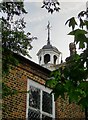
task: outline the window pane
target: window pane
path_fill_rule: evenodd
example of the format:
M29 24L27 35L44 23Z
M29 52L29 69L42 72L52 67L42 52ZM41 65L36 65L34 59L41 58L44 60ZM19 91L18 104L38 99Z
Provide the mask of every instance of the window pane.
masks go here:
M43 92L43 100L42 107L42 111L52 114L52 95L44 91Z
M52 118L48 116L42 115L42 120L52 120Z
M40 109L40 89L36 88L37 87L30 86L29 93L29 106L34 107L32 108Z
M40 120L40 113L37 111L36 111L29 109L28 116L28 120Z

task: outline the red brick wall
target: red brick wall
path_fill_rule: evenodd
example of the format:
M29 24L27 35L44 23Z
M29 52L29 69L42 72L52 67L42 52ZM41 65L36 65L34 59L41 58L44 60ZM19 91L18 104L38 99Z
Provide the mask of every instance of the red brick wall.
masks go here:
M42 84L44 84L45 80L39 76L35 74L37 74L37 71L33 73L31 72L33 72L32 69L29 68L29 66L25 66L25 70L24 69L23 70L24 66L20 65L19 67L13 67L10 71L8 75L4 78L3 79L4 83L12 89L16 89L18 92L17 94L10 96L7 97L3 99L3 105L4 107L2 115L3 115L3 119L5 119L5 118L9 120L14 118L16 119L20 118L24 120L25 120L26 116L26 93L20 93L26 91L27 91L27 79L29 78L35 81L37 81ZM42 77L44 76L43 74Z
M61 118L59 119L63 118L70 119L71 117L71 120L75 120L74 119L78 120L80 118L81 119L85 118L85 116L82 108L74 103L70 104L69 105L69 100L67 96L66 96L65 100L60 97L58 98L55 104L57 105L55 105L56 107L56 118Z
M3 99L3 106L5 106L3 110L3 119L9 119L7 120L13 119L17 120L19 118L23 120L25 120L26 116L26 93L20 93L27 90L27 79L29 78L40 83L40 84L44 84L48 76L48 75L43 72L40 71L34 68L32 68L32 66L26 64L24 67L24 65L20 65L16 67L12 67L12 68L9 73L4 79L3 77L3 80L5 83L6 84L10 87L12 88L10 89L15 89L19 92L17 94L10 96L7 97ZM67 98L64 102L64 100L60 98L58 98L55 104L56 104L56 118L83 118L84 116L84 112L82 112L82 111L79 106L78 106L74 104L69 104L68 100Z

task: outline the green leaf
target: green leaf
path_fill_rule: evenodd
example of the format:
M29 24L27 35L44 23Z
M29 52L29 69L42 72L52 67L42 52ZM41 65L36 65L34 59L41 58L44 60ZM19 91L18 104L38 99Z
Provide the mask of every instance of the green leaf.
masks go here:
M79 45L79 49L80 49L83 48L81 49L85 48L85 43L81 41L80 41Z
M84 22L86 26L87 30L88 28L88 21L86 20L84 20Z
M65 88L67 91L72 88L73 90L74 85L73 87L73 82L70 80L66 80L65 83L66 81Z
M75 39L75 42L78 43L79 41L79 49L80 49L83 48L81 49L85 48L85 43L83 42L87 42L87 38L86 37L87 31L79 29L77 29L73 31L68 34L69 35L74 35Z
M55 79L49 79L51 80L47 80L45 84L45 86L49 86L50 88L54 88L56 86L57 82Z
M87 97L81 98L79 102L78 103L78 104L83 106L84 108L87 107L88 107L88 95Z
M55 101L60 95L63 99L65 96L66 90L63 84L58 83L55 87L52 92L53 92L55 96Z
M59 83L61 80L61 74L59 70L57 70L52 72L51 72L49 80L47 80L45 86L48 86L52 88L56 86L58 82Z
M86 34L87 34L87 31L79 29L77 29L72 31L67 35L76 35L83 34L81 35Z
M74 102L78 103L79 99L79 93L77 92L74 91L76 90L72 90L68 93L69 99L69 100L70 103Z
M69 27L73 27L72 28L73 31L74 29L77 24L77 23L74 17L70 18L70 19L66 21L65 26L68 22L69 23Z
M80 23L79 27L83 29L84 25L85 27L85 23L80 17Z
M88 92L88 81L82 81L79 86L80 89L84 89L83 90Z

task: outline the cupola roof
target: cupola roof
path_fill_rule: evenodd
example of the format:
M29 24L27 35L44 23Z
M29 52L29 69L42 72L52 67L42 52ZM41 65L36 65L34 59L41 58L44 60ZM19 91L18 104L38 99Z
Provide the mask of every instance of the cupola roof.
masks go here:
M43 50L46 49L53 50L57 52L60 52L56 47L51 45L52 44L46 44L48 45L44 45L42 48Z

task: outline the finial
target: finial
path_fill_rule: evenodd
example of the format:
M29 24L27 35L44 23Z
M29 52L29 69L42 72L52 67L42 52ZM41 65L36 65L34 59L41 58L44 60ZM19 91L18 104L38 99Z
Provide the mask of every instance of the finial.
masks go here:
M47 30L48 28L48 37L47 44L50 44L50 30L51 26L50 28L50 22L48 20Z
M73 42L69 44L70 56L76 54L76 46L74 42Z

